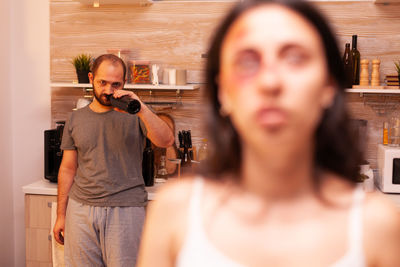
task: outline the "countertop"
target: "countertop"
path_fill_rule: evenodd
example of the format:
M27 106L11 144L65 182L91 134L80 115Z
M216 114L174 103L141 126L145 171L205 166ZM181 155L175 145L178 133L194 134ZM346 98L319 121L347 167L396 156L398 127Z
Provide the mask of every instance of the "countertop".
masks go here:
M396 205L396 206L400 211L400 194L388 193L383 193L377 189L376 189L377 191L382 193L383 194Z
M52 183L47 180L43 179L42 179L35 182L25 186L22 189L25 194L51 195L57 196L57 185L56 183ZM162 183L155 183L155 185L151 187L146 187L146 189L148 193L148 199L153 201L156 197L156 191L164 184ZM386 197L392 201L399 209L400 211L400 194L391 194L383 193ZM375 189L379 192L382 192L378 190L380 189Z
M37 181L22 187L22 191L26 194L48 195L52 195L56 196L57 194L57 185L56 183L52 183L47 180L43 179ZM150 200L154 200L156 196L156 193L157 189L163 185L163 183L155 183L155 185L151 187L146 187L146 189L148 193L148 199Z

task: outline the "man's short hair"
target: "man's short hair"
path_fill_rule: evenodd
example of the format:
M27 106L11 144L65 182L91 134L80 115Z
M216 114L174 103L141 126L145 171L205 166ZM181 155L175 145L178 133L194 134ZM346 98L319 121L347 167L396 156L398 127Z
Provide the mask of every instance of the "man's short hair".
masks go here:
M123 60L117 56L112 54L104 54L96 58L92 65L92 67L91 71L94 78L97 71L97 70L103 61L108 61L112 63L113 65L120 64L123 68L123 80L125 80L126 74L126 66Z

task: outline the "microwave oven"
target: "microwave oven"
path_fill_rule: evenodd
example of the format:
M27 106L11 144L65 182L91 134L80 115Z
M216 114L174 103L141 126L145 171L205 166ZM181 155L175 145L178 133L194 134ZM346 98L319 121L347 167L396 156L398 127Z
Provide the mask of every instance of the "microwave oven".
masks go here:
M377 186L382 192L387 193L400 193L400 147L390 146L379 144L378 147L378 178L376 181Z

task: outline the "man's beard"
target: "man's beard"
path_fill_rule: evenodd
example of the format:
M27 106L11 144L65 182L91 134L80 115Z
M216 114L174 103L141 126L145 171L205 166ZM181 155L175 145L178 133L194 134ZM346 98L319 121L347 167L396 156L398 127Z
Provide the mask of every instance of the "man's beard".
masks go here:
M111 103L109 99L111 95L103 94L97 94L97 91L94 84L93 85L93 91L95 99L102 105L105 106L111 106Z

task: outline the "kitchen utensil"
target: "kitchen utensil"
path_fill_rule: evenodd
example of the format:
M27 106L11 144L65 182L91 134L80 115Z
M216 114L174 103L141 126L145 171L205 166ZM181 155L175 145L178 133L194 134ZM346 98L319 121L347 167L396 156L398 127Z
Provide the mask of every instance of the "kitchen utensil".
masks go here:
M175 143L173 145L167 148L160 148L155 146L153 147L155 155L155 161L156 169L159 169L159 167L161 160L161 156L165 156L166 159L174 158L178 158L178 150ZM157 114L173 131L174 133L175 129L175 125L173 117L165 113L161 113ZM170 177L176 174L177 170L178 167L176 163L170 161L166 161L166 166L167 172Z

